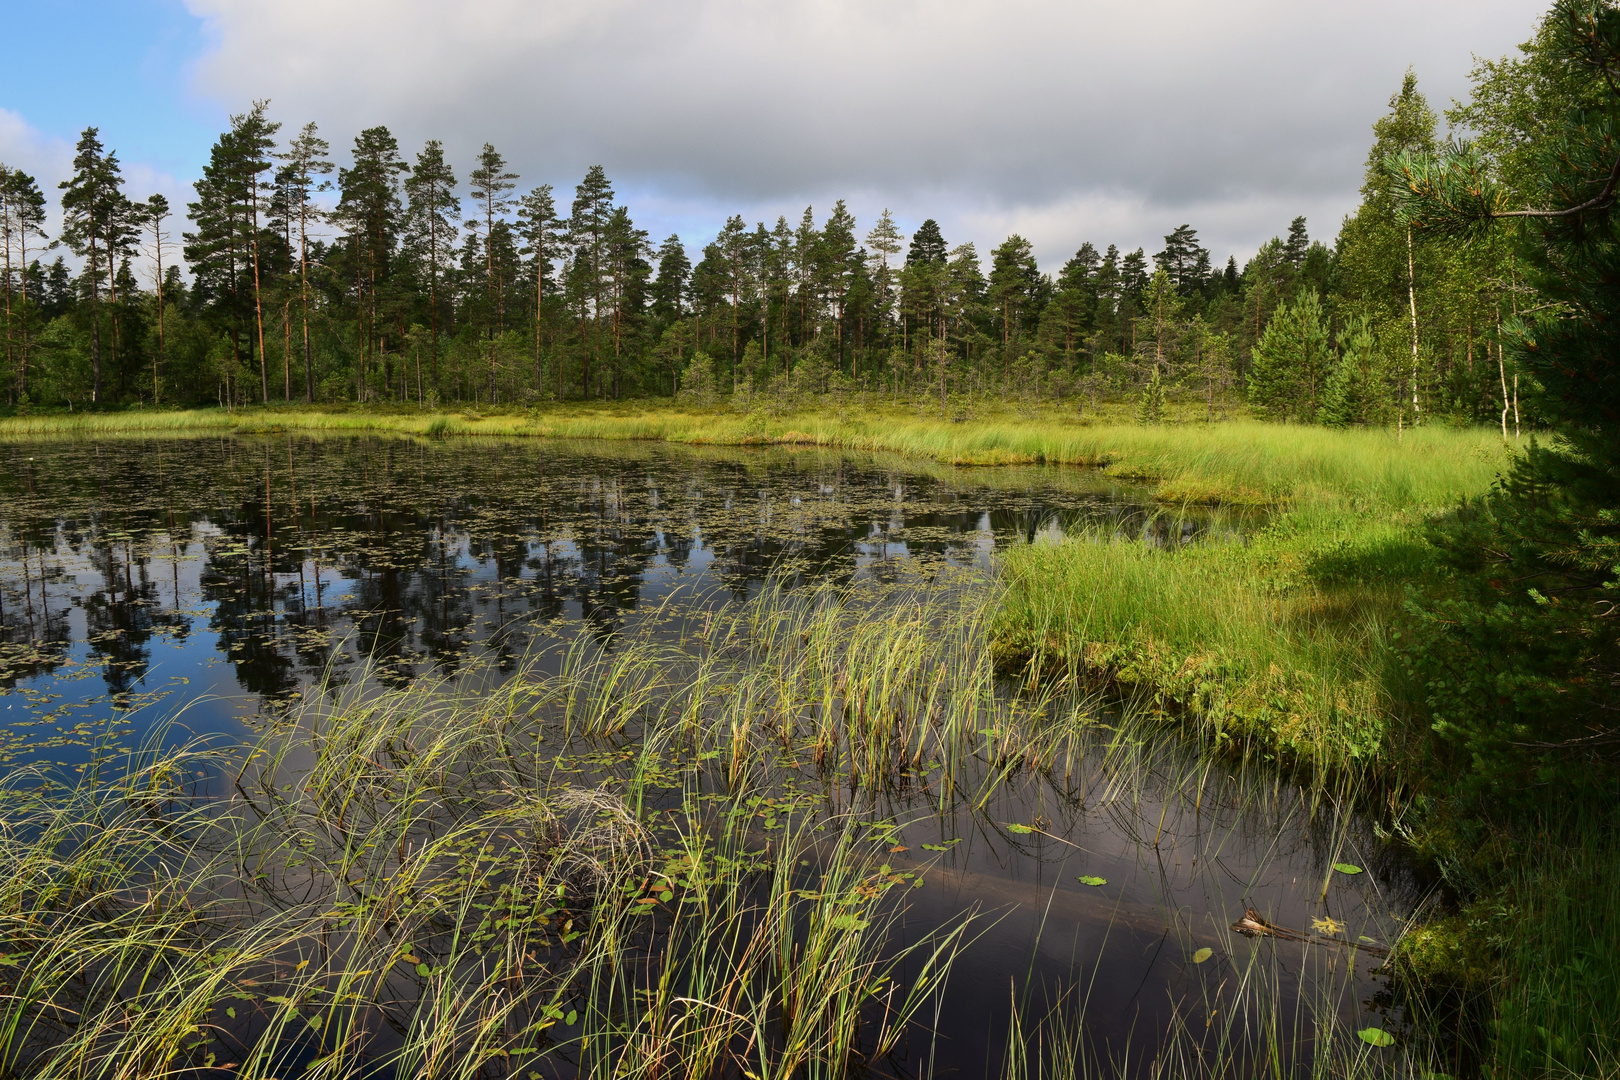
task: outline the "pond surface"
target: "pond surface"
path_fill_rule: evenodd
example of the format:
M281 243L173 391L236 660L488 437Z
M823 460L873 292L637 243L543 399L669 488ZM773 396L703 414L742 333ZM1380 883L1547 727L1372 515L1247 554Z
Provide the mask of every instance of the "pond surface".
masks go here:
M756 598L767 584L922 582L958 570L991 570L998 547L1087 532L1166 546L1246 533L1257 519L1214 511L1168 516L1145 493L1074 469L937 469L898 459L808 450L715 450L654 444L270 438L18 443L0 446L0 699L10 759L82 763L99 741L132 739L177 711L185 731L237 737L288 708L317 684L389 687L534 672L549 644L585 637L601 652ZM954 802L927 790L855 797L826 788L825 799L880 822L896 864L925 873L927 885L908 894L904 934L923 934L974 907L985 913L955 971L927 1048L888 1066L898 1074L1001 1075L1008 1050L1051 1015L1084 1016L1085 1046L1132 1072L1146 1071L1163 1045L1203 1046L1220 1031L1222 1010L1254 1010L1294 1032L1299 1060L1309 1060L1321 1023L1397 1028L1374 950L1236 936L1228 926L1251 906L1277 925L1353 943L1388 943L1416 887L1381 851L1369 827L1265 771L1204 762L1168 737L1149 743L1102 713L1074 767L967 786ZM1332 871L1335 861L1366 868L1356 875Z

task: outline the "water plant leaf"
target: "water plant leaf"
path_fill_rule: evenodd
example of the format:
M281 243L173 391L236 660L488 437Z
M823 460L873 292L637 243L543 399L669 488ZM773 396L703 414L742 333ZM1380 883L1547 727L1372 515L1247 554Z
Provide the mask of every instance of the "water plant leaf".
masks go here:
M1353 864L1343 863L1333 863L1333 869L1341 873L1349 875L1357 875L1364 872L1362 868Z
M1028 834L1035 831L1031 826L1019 824L1010 824L1006 826L1010 832L1017 834Z
M1102 886L1107 884L1107 879L1103 877L1091 875L1081 875L1077 880L1084 885L1096 887Z
M418 975L423 977L427 977L431 975L431 968L425 963L418 963L415 969Z
M1329 917L1313 918L1311 923L1313 930L1319 933L1334 935L1341 933L1345 928L1346 923Z
M1374 1027L1368 1027L1357 1032L1358 1037L1364 1042L1374 1047L1386 1047L1394 1044L1395 1040L1394 1036L1380 1028Z
M1193 964L1201 964L1210 959L1213 955L1213 949L1208 947L1204 947L1197 950L1192 957Z
M570 1009L563 1020L564 1025L571 1027L577 1022L578 1017L577 1010Z

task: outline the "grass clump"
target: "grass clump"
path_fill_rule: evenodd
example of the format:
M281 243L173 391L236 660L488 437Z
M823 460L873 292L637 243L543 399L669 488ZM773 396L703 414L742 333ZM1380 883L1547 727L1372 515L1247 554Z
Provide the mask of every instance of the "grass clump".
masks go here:
M1084 677L1107 682L1189 722L1217 744L1234 740L1296 764L1377 775L1400 784L1402 733L1390 725L1397 704L1390 693L1387 648L1392 623L1414 574L1422 574L1426 555L1420 540L1394 520L1377 521L1311 507L1312 512L1286 513L1248 541L1229 539L1163 549L1107 534L1014 548L1002 555L1006 599L994 622L998 654L1004 666L1075 670Z

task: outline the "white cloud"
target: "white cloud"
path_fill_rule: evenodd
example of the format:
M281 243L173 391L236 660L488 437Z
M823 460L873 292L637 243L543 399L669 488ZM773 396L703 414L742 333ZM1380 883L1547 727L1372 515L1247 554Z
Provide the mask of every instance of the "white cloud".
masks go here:
M0 107L0 162L33 176L47 197L47 219L45 227L48 236L56 237L60 226L60 209L56 199L56 184L70 173L73 152L71 144L61 139L48 136L37 130L16 112Z
M430 136L444 139L462 174L485 139L501 149L530 183L551 181L566 193L588 164L601 162L624 191L690 209L669 219L633 202L639 221L661 234L675 220L706 220L709 233L727 213L756 207L767 220L846 193L869 214L886 204L907 221L930 216L985 246L1007 222L1026 222L1043 261L1063 257L1081 238L1147 246L1183 220L1242 254L1304 212L1325 236L1354 202L1370 127L1410 63L1436 107L1465 92L1471 53L1498 56L1529 35L1543 0L1368 0L1350 5L1291 0L1172 0L1129 4L1076 0L372 0L186 0L209 25L215 48L197 62L196 87L233 111L262 96L291 128L312 117L339 144L369 124L388 124L411 152Z
M75 150L72 142L42 133L16 112L0 107L0 161L33 176L47 200L45 231L50 241L59 237L62 223L59 184L70 177ZM144 201L152 193L163 193L176 213L169 225L173 250L165 249L165 264L179 261L179 236L187 202L195 198L193 186L143 162L120 160L126 195L131 199ZM48 254L30 249L30 262L37 255L48 260L60 254L72 264L77 262L67 250L60 248ZM116 152L105 131L101 137L108 151ZM144 256L138 256L137 273L146 273Z

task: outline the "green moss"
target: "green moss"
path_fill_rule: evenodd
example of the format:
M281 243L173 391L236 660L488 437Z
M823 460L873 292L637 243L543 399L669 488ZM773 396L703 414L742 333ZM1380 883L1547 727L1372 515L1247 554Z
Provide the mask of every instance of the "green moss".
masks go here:
M1428 994L1459 992L1471 996L1488 991L1496 975L1498 956L1489 943L1489 929L1480 922L1489 915L1481 910L1435 918L1407 932L1398 941L1392 953L1391 961L1399 977L1413 988Z

